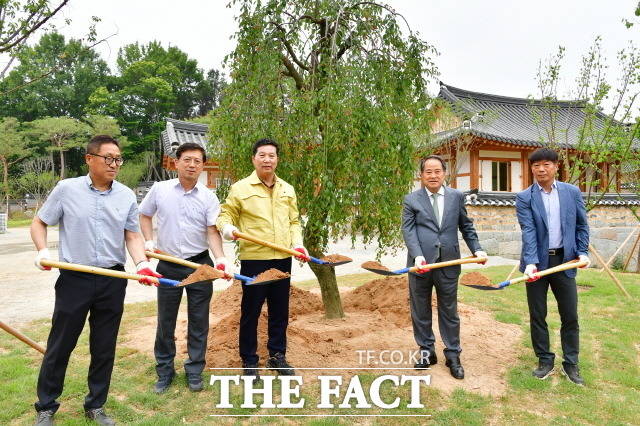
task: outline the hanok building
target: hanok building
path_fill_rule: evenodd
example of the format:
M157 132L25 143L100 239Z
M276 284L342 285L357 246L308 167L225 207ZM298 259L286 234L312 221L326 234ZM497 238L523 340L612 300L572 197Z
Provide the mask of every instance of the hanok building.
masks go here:
M448 159L450 175L448 179L449 185L464 191L477 188L480 192L517 192L533 184L533 179L528 162L528 155L537 148L550 145L563 151L569 159L585 157L588 153L579 151L582 130L586 123L597 132L602 132L609 118L597 111L593 114L587 112L585 103L580 101L544 101L487 94L460 89L441 83L439 97L445 103L435 108L435 119L432 130L437 147L436 152ZM624 192L620 165L602 161L593 169L587 168L579 179L582 191L589 191L586 182L599 181L599 188L590 188L597 191L606 187L606 183L611 178L618 192ZM559 179L566 182L570 164L560 164Z
M165 130L161 132L159 143L160 143L162 151L162 168L166 178L174 177L176 169L174 161L176 157L176 151L180 145L189 142L198 144L207 150L208 140L208 125L184 121L167 118ZM208 159L204 165L204 169L199 178L199 182L205 185L209 188L214 189L220 186L220 168L217 162Z
M457 88L441 83L439 97L441 103L434 108L435 119L432 129L435 151L447 160L447 184L465 192L477 192L476 196L468 196L466 204L470 215L474 220L483 246L489 253L516 258L520 255L521 235L515 212L515 193L528 187L534 182L528 162L528 155L537 148L550 145L562 151L570 162L580 158L588 158L588 153L579 151L581 133L588 113L582 101L560 101L550 102L480 93ZM638 224L629 206L640 206L640 200L635 193L623 193L630 188L625 178L639 170L624 169L628 165L603 162L592 168L586 168L577 180L583 192L598 193L605 187L588 188L586 182L600 181L601 186L610 177L617 192L603 195L589 214L592 243L603 256L611 256ZM590 125L598 132L607 124L607 117L598 112L589 115ZM558 180L567 181L567 164L560 163ZM630 245L620 254L624 256L631 250ZM632 269L638 263L632 261Z

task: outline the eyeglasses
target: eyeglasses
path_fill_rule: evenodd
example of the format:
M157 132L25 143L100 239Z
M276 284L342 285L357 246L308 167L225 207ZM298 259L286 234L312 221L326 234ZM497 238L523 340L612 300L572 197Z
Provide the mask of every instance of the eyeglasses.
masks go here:
M89 153L89 155L93 156L102 157L107 165L111 165L115 161L116 166L121 166L124 162L124 158L120 157L115 158L117 157L104 156L97 154Z

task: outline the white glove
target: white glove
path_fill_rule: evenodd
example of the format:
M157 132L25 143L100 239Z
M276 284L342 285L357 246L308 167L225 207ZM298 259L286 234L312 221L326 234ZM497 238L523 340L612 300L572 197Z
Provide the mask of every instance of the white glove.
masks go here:
M42 270L51 270L51 267L47 266L40 265L40 261L44 259L50 260L50 254L48 248L44 248L44 249L39 250L37 255L34 261L35 266L39 269Z
M474 254L476 257L480 257L487 258L488 261L488 256L486 252L482 250L479 250L474 253ZM483 261L485 262L481 262L478 264L485 265L487 261Z
M426 258L425 260L424 256L417 256L414 260L414 265L415 267L420 269L421 268L426 264Z
M529 277L530 281L534 281L538 279L540 278L534 275L538 272L537 267L535 264L528 264L525 269L524 274Z
M579 260L580 262L585 261L587 262L587 264L580 268L588 268L591 264L591 262L588 256L584 255L579 255Z
M215 268L222 271L231 276L233 276L234 272L234 268L232 263L229 262L226 258L227 257L219 257L215 259L215 264L216 264Z
M137 273L145 269L150 269L148 270L154 271L154 269L152 265L149 261L140 261L136 266Z
M223 226L222 233L223 238L228 241L232 241L237 239L233 234L234 231L239 231L238 228L230 224L227 224Z
M155 242L152 240L146 240L144 244L144 247L146 251L154 252L155 250Z

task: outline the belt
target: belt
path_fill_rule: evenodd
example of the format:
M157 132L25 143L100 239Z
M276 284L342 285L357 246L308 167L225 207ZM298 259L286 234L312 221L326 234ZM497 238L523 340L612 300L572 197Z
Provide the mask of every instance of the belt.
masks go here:
M559 256L564 254L563 248L561 247L562 248L548 249L548 252L549 256Z
M207 249L200 253L185 259L193 262L196 262L205 258L208 256L209 256L209 250Z

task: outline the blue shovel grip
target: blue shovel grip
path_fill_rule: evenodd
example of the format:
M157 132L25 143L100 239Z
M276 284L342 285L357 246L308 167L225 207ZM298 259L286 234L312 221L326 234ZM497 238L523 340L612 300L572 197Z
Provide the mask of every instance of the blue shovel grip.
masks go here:
M236 279L245 282L250 282L254 281L254 278L248 277L243 275L237 274L234 273L234 279Z
M329 262L327 262L322 260L314 257L308 256L310 257L310 261L317 264L325 264Z
M180 283L180 281L173 280L164 278L158 278L158 280L161 285L170 286L174 287L179 285Z
M502 282L498 284L498 288L503 288L511 284L510 280L508 280L503 282Z

